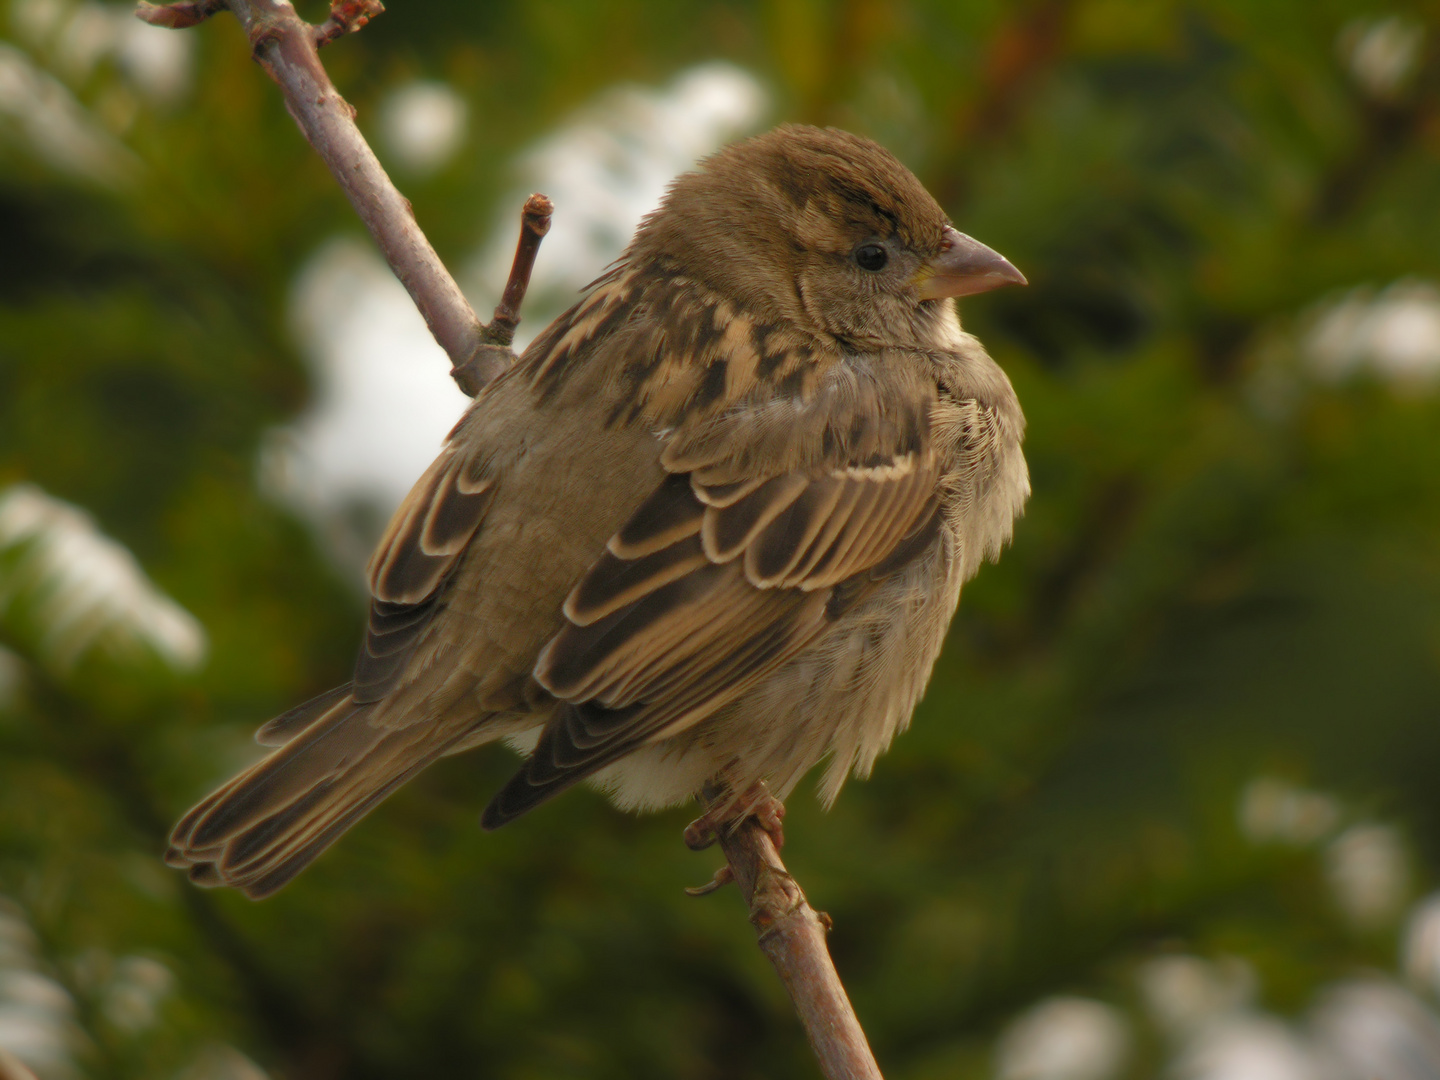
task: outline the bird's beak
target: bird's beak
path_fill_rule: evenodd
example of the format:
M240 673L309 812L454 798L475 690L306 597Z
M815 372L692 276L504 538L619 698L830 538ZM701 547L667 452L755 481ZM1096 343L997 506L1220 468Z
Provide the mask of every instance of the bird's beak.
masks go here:
M947 225L941 252L920 268L914 279L921 299L925 300L973 295L1011 284L1028 285L1023 274L999 253Z

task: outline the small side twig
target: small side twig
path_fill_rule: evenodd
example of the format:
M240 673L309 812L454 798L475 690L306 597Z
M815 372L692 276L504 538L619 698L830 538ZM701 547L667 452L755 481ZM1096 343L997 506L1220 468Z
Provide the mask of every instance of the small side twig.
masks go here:
M884 1080L857 1017L832 962L825 940L830 918L813 910L795 879L788 873L770 836L754 818L747 818L738 827L719 829L718 838L734 878L750 908L750 920L756 928L760 947L771 961L787 989L826 1080Z
M542 194L532 194L523 206L521 214L521 233L506 286L487 331L498 344L509 344L520 319L520 311L541 241L549 230L554 208L550 199Z
M554 207L549 197L539 193L530 195L522 208L520 235L506 286L490 323L482 327L480 343L465 362L452 366L451 375L462 391L473 397L480 389L514 362L515 357L510 347L520 318L520 309L527 291L536 256L541 242L549 230Z
M333 0L330 15L326 22L314 28L313 37L317 48L328 44L349 33L358 31L371 19L383 13L385 9L380 0Z

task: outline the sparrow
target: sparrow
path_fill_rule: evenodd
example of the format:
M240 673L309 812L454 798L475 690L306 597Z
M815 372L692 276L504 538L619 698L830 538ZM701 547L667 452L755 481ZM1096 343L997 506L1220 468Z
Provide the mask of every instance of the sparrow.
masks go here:
M528 756L483 812L482 826L495 830L584 779L599 785L621 809L655 810L707 793L722 810L742 814L763 784L782 800L814 765L827 760L819 794L828 807L851 773L864 777L908 720L927 683L965 583L1008 542L1029 493L1021 408L1008 377L958 321L954 299L1026 280L1004 257L958 231L914 175L880 145L840 130L788 125L721 150L675 181L618 261L478 395L391 520L368 567L370 615L351 681L265 723L255 738L273 751L199 803L175 827L165 860L202 886L232 886L257 899L278 890L384 798L437 759L502 739Z

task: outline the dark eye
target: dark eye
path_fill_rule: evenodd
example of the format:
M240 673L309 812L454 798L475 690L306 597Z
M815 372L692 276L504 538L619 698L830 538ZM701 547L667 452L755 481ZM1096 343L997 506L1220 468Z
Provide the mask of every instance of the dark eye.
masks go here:
M853 256L856 262L862 269L873 272L878 272L886 266L888 261L888 253L884 247L879 244L871 243L860 246L856 249Z

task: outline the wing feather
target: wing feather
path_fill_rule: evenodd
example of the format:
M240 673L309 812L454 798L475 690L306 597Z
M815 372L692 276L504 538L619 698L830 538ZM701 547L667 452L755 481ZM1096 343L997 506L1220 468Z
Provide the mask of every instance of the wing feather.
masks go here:
M809 481L804 475L790 474L773 477L760 484L742 498L722 506L711 506L706 509L701 534L706 555L716 563L729 562L749 545L756 535L788 507L808 487Z
M700 531L705 507L688 497L691 485L689 478L682 474L670 476L640 507L607 544L607 549L620 559L636 559L651 554Z
M911 452L876 460L711 484L692 472L684 485L671 476L616 536L565 602L566 624L545 647L534 669L535 680L562 701L531 757L488 807L483 823L496 827L646 743L672 736L733 700L810 644L884 574L892 573L933 545L938 534L935 489L939 478L933 455Z
M622 559L607 550L594 567L571 593L564 604L564 615L577 626L588 626L672 582L682 578L708 564L699 536L692 536L634 559Z
M845 517L833 515L845 491L845 486L834 477L822 477L814 482L761 532L747 550L745 563L747 575L759 588L769 588L784 583L787 575L804 559L811 546L829 526L836 530L843 526Z
M405 673L413 653L442 605L438 603L443 587L482 522L495 494L488 459L473 449L465 450L452 443L422 476L394 514L367 568L372 598L366 637L357 657L351 694L359 705L379 701L391 692Z
M825 604L818 594L803 596L795 618L760 625L708 666L682 665L672 683L659 686L678 691L656 706L635 705L614 711L592 702L563 703L559 715L548 725L530 758L489 804L481 822L486 829L497 828L646 743L674 735L752 687L781 660L794 655L825 622Z
M456 558L475 532L492 498L492 482L469 456L450 447L431 465L395 512L369 564L368 574L372 597L393 604L414 604L429 598L454 565Z

